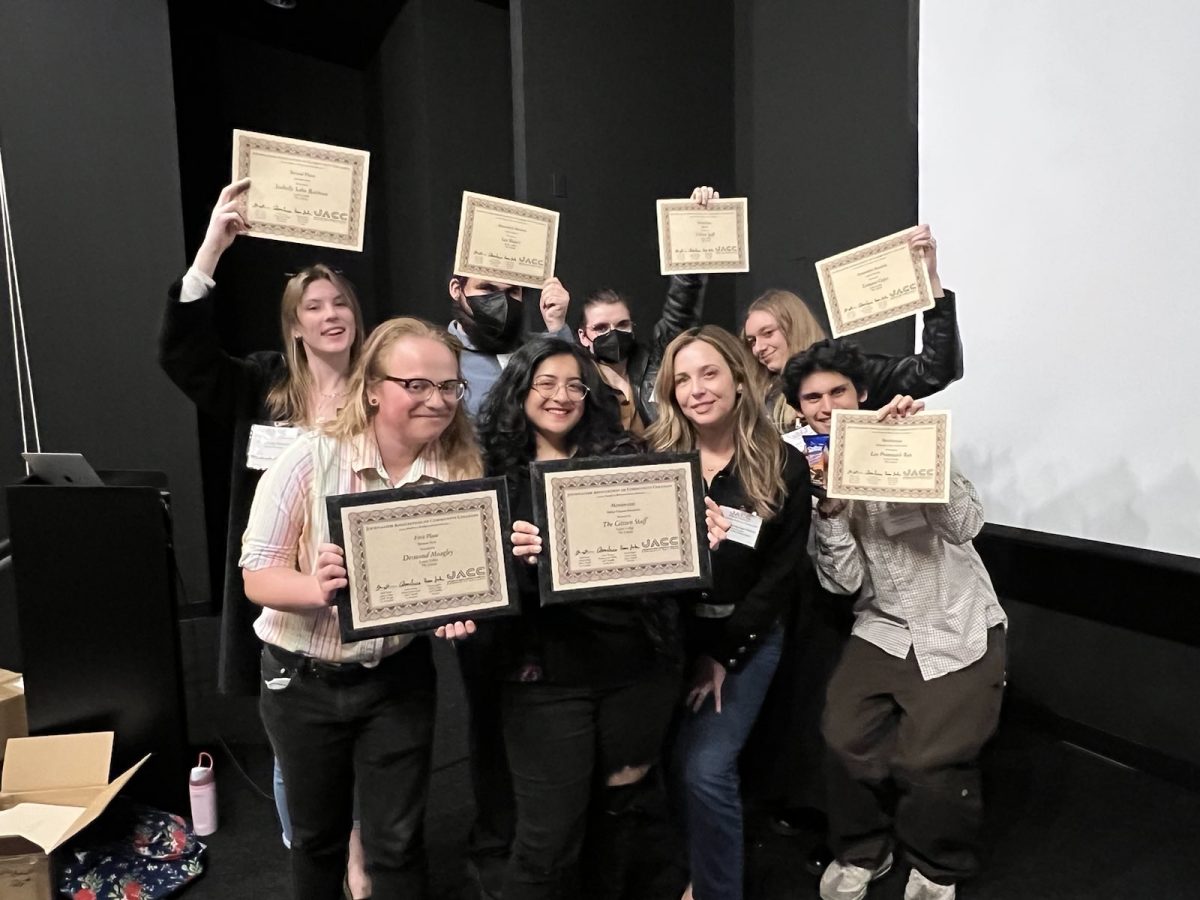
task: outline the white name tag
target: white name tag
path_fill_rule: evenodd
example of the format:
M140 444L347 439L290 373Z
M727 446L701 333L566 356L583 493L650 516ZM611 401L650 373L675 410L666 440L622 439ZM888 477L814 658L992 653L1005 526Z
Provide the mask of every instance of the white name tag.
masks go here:
M721 514L732 523L726 538L751 548L755 547L763 521L757 514L725 506L720 506Z
M892 537L910 531L927 526L927 521L920 505L906 504L894 504L881 519L886 536Z
M304 429L298 427L252 424L247 451L246 466L251 469L264 470L303 433Z

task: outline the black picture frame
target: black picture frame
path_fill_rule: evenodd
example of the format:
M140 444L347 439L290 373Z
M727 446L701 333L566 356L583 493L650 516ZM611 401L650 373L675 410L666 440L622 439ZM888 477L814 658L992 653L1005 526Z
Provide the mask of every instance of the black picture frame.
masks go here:
M438 611L435 607L428 615L397 621L387 621L377 625L356 625L350 586L344 587L337 592L334 603L338 610L342 641L347 642L431 630L447 623L469 619L475 620L518 613L521 609L511 549L511 510L505 478L493 477L453 482L427 482L393 489L329 496L326 501L330 541L346 549L348 574L352 565L363 565L363 575L368 578L365 557L360 560L351 559L343 528L342 511L362 506L446 498L449 504L455 499L494 491L499 530L489 537L498 544L489 554L488 565L500 565L503 573L496 573L504 590L506 602L501 605L465 611ZM445 512L444 506L434 508Z
M640 597L703 590L712 587L712 571L705 516L705 494L698 452L680 453L651 453L604 457L589 457L531 463L530 469L535 520L544 541L543 555L538 564L539 594L543 606L597 600L635 599ZM571 554L568 534L566 547L555 547L550 522L547 476L562 473L584 473L601 470L635 470L664 465L677 465L689 474L687 496L677 495L681 518L687 505L692 511L692 527L687 530L692 542L690 550L696 557L695 573L676 577L664 577L662 573L625 579L594 578L586 574L571 575L568 571ZM569 587L556 586L556 568L562 576L558 581L571 580L575 582ZM692 567L685 544L685 560L680 566ZM644 566L642 568L660 568L664 566Z

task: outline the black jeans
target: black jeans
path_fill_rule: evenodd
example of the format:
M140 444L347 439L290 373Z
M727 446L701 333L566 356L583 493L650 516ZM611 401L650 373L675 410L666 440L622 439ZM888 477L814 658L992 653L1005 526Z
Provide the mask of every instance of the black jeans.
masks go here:
M517 811L516 834L504 884L504 900L571 900L580 895L573 886L592 803L601 815L629 814L627 821L642 821L647 817L665 820L665 802L646 794L662 794L660 779L648 775L637 799L624 788L606 788L607 777L628 767L652 765L660 759L664 737L680 693L680 673L665 668L652 671L631 685L609 688L594 688L538 683L506 683L503 687L503 721ZM583 892L590 896L629 896L642 900L652 895L643 888L631 893L616 882L635 867L626 858L588 866L607 882L589 885ZM651 849L629 840L604 840L605 846L626 846L630 851Z
M265 645L263 653L260 711L287 786L289 811L293 829L291 863L295 900L337 900L341 895L356 782L360 798L361 836L375 896L420 900L428 894L427 864L423 843L423 821L429 785L436 693L436 677L427 638L418 639L371 670L361 666L325 667Z

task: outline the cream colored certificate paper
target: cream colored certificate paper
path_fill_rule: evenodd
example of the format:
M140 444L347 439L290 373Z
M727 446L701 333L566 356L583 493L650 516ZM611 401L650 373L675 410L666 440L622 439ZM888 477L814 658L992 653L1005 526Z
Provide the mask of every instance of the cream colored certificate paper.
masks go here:
M660 199L656 205L661 274L665 275L680 274L695 274L749 271L748 211L746 198L730 198L710 201L706 208L686 199Z
M702 576L691 468L687 462L545 473L548 542L552 590L565 591L617 585L629 585Z
M554 274L559 217L556 211L464 191L453 274L495 280L506 283L538 288Z
M252 236L329 247L362 251L369 164L369 152L240 130L235 130L233 142L233 180L250 177L243 214L251 228L248 234Z
M816 268L833 336L839 337L871 328L934 307L934 300L926 266L920 251L909 248L910 229L816 262Z
M361 629L415 622L452 615L467 618L473 613L507 606L509 601L504 560L504 536L501 529L497 492L491 490L345 507L340 510L347 562L352 628Z
M879 422L875 411L835 410L832 417L827 494L832 498L918 503L949 502L950 461L949 457L951 420L949 411L926 412L899 419Z

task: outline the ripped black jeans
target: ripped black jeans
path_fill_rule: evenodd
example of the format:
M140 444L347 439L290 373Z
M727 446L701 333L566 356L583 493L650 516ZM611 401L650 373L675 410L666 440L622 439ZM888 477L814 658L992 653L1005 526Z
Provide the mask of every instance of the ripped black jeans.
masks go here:
M504 882L504 900L572 900L580 896L646 896L616 883L636 866L629 858L590 861L591 884L578 887L578 866L588 830L589 809L595 817L622 817L621 822L663 824L666 819L660 779L656 770L631 787L607 787L607 778L627 768L658 767L663 741L681 690L680 673L666 667L654 670L632 684L604 689L543 683L505 683L503 690L503 724L517 810L515 839ZM608 839L596 847L606 854L647 849L628 836L618 841ZM595 883L598 876L609 883Z

